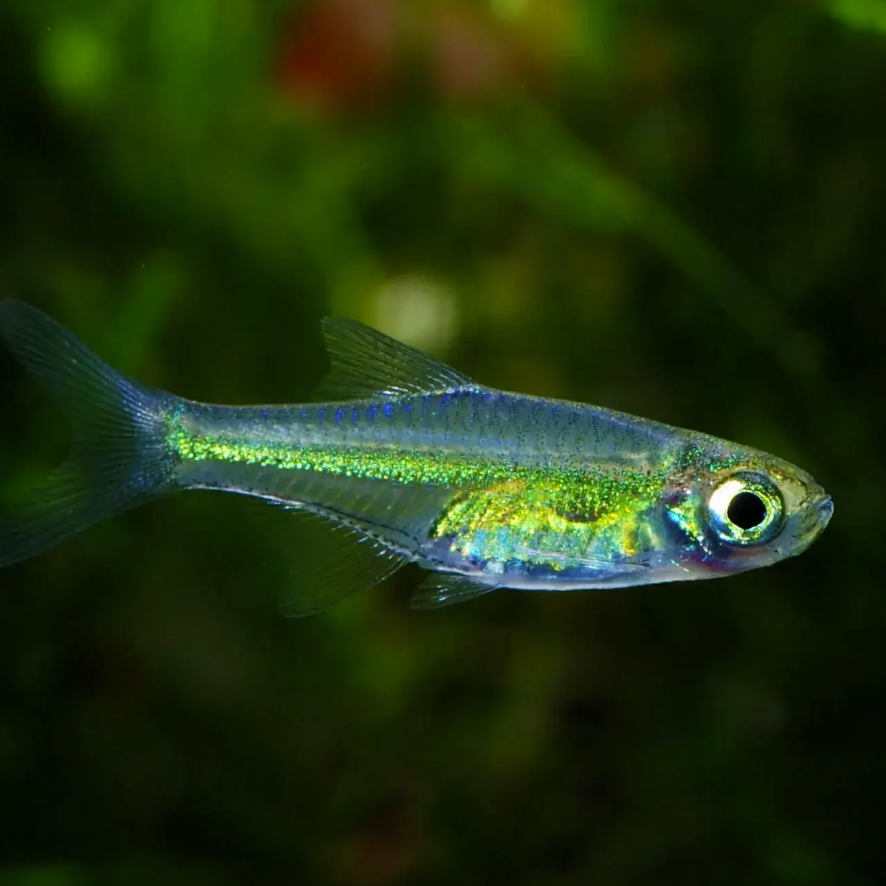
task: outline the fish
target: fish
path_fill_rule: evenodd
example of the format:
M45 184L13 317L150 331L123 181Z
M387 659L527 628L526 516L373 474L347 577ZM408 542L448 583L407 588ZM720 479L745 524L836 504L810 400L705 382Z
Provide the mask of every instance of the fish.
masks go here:
M325 610L361 588L374 586L409 562L428 572L410 603L417 609L432 609L475 598L499 588L546 591L618 588L721 577L772 564L802 552L822 533L833 513L833 500L805 471L768 453L711 436L596 406L508 392L484 386L455 369L352 319L328 318L321 324L331 367L309 402L290 405L228 406L195 402L140 383L114 370L52 318L26 303L9 298L0 303L0 334L15 357L61 406L74 428L68 460L0 522L0 566L7 566L42 552L94 523L168 493L194 489L230 492L261 499L280 517L281 543L290 565L283 613L297 617Z

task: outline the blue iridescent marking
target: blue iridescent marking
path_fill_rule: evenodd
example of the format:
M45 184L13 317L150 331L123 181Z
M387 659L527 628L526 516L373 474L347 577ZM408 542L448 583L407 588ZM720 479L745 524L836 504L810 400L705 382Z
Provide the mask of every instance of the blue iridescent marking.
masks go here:
M334 419L336 425L340 424L343 419L345 412L345 408L340 407L335 410Z
M326 407L320 407L317 411L317 421L319 425L324 424L326 415Z
M394 405L391 403L385 403L383 406L383 411L386 418L391 419L394 417Z
M351 423L354 427L358 424L360 417L360 408L353 407L351 414Z
M373 421L377 417L378 413L378 406L374 404L371 405L366 408L366 419L369 421Z

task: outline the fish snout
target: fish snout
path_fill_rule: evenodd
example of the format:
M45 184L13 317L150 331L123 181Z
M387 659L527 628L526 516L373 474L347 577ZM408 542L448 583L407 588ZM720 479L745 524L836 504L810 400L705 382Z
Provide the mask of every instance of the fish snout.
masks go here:
M827 525L833 514L834 510L834 505L830 495L825 494L823 498L819 502L816 507L816 521L820 524L822 529Z
M800 546L799 550L803 550L823 532L832 516L834 509L834 505L830 495L826 494L823 490L819 490L817 494L811 497L806 506L802 510L798 528L795 534L796 541Z

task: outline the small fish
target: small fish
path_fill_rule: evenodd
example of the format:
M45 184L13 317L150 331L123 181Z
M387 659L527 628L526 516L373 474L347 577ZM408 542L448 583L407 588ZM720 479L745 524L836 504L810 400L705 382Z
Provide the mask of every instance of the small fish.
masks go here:
M37 381L59 400L73 424L74 440L68 461L0 527L0 567L36 554L96 522L170 491L208 489L252 495L273 504L285 518L286 545L293 567L293 592L283 611L295 616L324 610L359 588L374 585L410 561L431 572L412 600L417 608L432 608L472 598L501 587L553 591L622 587L721 576L767 565L804 551L825 528L834 510L830 497L801 469L756 449L603 408L493 390L409 347L352 320L326 319L323 328L332 368L311 403L279 406L222 406L194 402L140 384L117 373L47 315L23 303L8 299L0 304L0 335Z

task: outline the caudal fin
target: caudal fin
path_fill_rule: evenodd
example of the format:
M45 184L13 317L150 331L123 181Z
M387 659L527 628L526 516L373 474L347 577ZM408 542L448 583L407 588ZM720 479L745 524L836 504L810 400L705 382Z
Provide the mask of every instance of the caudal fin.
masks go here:
M27 370L60 404L73 424L73 442L68 460L10 514L0 514L0 568L37 554L98 521L139 504L168 487L175 467L165 448L164 416L174 398L129 380L104 363L69 332L44 313L24 303L9 299L0 302L0 335Z

